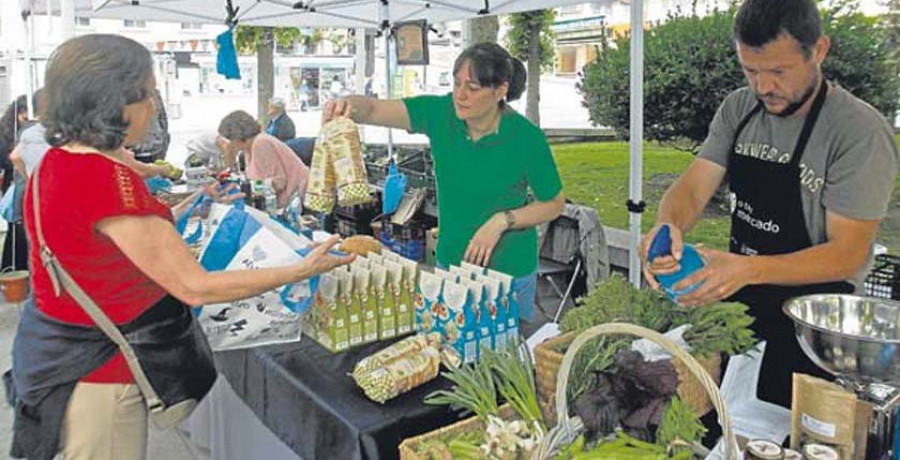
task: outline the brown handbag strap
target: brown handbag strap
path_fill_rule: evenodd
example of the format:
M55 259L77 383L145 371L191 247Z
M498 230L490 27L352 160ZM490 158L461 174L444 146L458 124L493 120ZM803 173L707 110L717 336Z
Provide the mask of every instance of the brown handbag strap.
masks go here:
M153 412L166 409L153 388L142 368L133 349L119 329L68 273L50 249L45 240L42 230L40 207L40 177L42 161L36 167L33 174L32 194L35 229L38 239L41 262L47 271L54 289L54 293L58 298L63 288L75 300L97 325L120 349L134 377L136 383L144 397L149 410Z

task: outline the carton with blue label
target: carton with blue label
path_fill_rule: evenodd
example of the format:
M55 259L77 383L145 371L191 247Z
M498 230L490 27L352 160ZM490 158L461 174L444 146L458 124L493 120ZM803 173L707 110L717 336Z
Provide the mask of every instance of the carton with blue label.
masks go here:
M486 268L463 261L460 265L461 269L471 274L473 279L486 274Z
M473 309L477 310L478 324L478 346L479 358L483 349L495 350L495 340L496 328L495 323L496 315L492 316L485 303L484 288L481 283L474 281L466 281L462 283L468 287L471 298L471 302Z
M498 307L505 310L507 325L506 331L507 335L507 342L514 343L519 340L520 310L518 300L515 293L512 289L513 276L493 270L488 269L485 275L500 282L500 303Z
M433 332L444 332L439 327L438 320L441 310L446 308L441 302L442 291L445 280L437 275L423 271L419 276L419 281L416 293L415 307L415 316L416 332L420 334L425 334Z
M478 326L477 313L472 302L469 285L445 281L442 295L450 313L450 321L446 324L443 334L444 345L452 348L463 363L473 363L477 361L478 355Z
M507 309L500 307L502 301L500 287L500 281L486 276L479 276L476 281L481 283L484 287L484 300L483 304L487 313L491 315L494 326L494 343L497 350L505 350L509 341L507 330L508 325Z

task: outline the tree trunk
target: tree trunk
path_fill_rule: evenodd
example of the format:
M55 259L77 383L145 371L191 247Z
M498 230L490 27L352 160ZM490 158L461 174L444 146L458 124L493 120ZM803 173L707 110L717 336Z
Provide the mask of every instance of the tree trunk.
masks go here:
M479 43L486 42L497 43L498 39L499 21L497 16L481 16L479 17L466 20L464 27L464 35L465 42L463 46L466 47Z
M529 41L527 65L527 88L526 111L526 117L536 125L540 127L540 119L539 106L540 98L541 48L540 23L537 21L532 21L529 25Z
M258 108L257 120L265 127L269 121L267 113L269 100L274 96L274 46L273 29L268 27L263 31L261 41L257 47L257 67L258 71L257 80Z

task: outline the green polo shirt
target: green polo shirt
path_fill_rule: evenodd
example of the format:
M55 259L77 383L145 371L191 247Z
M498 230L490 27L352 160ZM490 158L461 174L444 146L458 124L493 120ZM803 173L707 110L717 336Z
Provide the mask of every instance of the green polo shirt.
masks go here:
M412 132L425 134L429 137L434 160L440 229L436 256L439 263L446 265L459 265L468 245L477 230L495 213L527 205L529 187L538 201L550 201L561 191L562 186L552 154L543 132L524 117L513 110L508 110L503 113L497 133L485 136L475 142L470 140L464 122L456 117L451 94L443 96L427 95L404 99L410 117ZM490 261L490 268L518 277L535 272L538 260L537 233L535 228L506 231L496 246Z

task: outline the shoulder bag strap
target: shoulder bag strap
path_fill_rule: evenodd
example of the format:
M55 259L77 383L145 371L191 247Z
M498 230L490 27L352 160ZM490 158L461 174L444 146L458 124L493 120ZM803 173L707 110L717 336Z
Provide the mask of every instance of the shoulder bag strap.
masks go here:
M56 296L60 295L62 289L68 292L92 319L96 324L120 349L151 412L164 409L164 405L151 385L139 362L133 349L117 327L101 309L83 290L67 272L49 248L42 233L39 193L40 189L39 180L42 161L36 168L33 174L33 205L35 228L40 248L40 258L51 280Z

